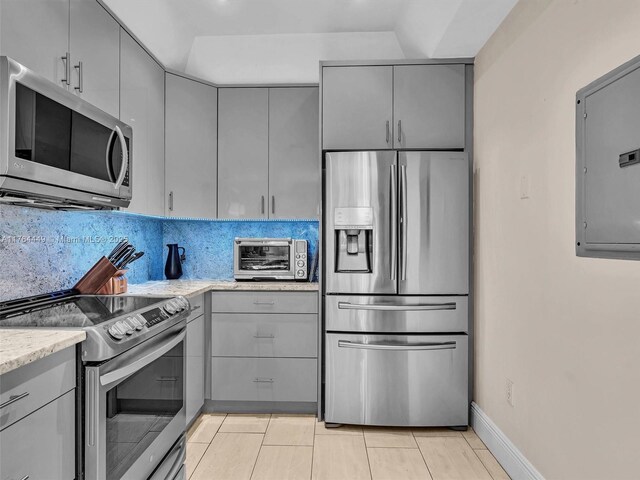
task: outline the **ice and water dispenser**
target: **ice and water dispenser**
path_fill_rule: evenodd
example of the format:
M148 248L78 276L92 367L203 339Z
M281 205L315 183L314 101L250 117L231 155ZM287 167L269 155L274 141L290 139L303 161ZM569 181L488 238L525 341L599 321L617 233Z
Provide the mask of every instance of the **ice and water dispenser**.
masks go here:
M334 208L334 229L336 250L335 272L340 273L372 273L373 232L373 209L369 207Z

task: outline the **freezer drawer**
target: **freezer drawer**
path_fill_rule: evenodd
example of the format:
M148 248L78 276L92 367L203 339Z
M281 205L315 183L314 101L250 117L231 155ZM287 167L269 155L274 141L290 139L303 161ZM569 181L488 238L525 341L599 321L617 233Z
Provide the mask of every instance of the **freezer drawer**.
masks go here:
M358 335L336 333L326 335L326 387L325 392L326 422L335 423L392 426L463 426L468 424L468 337L464 335Z
M419 297L391 296L333 296L327 295L325 300L326 323L325 327L327 331L341 331L391 333L430 333L439 332L448 333L468 331L468 296L423 296Z

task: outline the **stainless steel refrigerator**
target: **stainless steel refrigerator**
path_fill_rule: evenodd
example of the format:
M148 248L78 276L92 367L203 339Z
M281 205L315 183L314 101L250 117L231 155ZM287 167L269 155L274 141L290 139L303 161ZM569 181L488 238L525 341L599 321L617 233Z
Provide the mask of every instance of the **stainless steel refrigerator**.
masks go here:
M469 394L468 389L469 199L469 165L466 153L433 151L363 151L325 153L324 225L325 361L325 421L331 423L407 426L466 426L468 422Z

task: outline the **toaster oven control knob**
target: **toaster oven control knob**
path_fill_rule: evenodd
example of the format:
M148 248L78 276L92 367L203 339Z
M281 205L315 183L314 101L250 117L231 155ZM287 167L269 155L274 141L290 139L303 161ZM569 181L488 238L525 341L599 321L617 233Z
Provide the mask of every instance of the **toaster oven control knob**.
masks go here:
M120 330L117 325L118 324L113 324L108 328L108 332L110 336L116 340L118 340L122 339L125 335L125 333L121 331Z
M302 277L304 276L304 271L302 270L298 270L297 272L297 276Z
M304 266L304 262L301 260L300 259L297 263L298 268L299 267L303 267Z

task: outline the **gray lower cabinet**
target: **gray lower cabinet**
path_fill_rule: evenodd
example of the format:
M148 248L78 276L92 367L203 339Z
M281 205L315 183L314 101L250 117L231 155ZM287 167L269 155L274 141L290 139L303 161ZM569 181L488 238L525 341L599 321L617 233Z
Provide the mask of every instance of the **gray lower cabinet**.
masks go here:
M200 315L187 323L186 346L186 386L185 393L186 397L185 401L186 405L186 422L188 426L191 423L200 411L203 406L205 397L205 377L204 370L205 348L205 317L200 310Z
M71 347L2 375L0 379L0 479L73 479L75 475L75 383L76 376L75 359L75 348Z
M300 412L315 412L317 398L317 333L318 329L317 292L212 292L211 297L212 312L211 335L211 398L214 411L253 412L257 411Z
M176 74L166 73L165 120L165 146L166 150L165 171L165 193L167 197L166 210L167 215L173 217L192 217L210 219L216 219L217 185L217 88Z
M393 66L351 66L349 67L323 67L322 72L322 121L323 149L393 149L392 129L393 91Z
M22 0L0 0L0 55L7 55L42 76L59 85L66 87L66 64L63 58L69 50L68 42L69 30L69 0L46 0L42 1Z
M71 83L69 90L104 111L119 118L119 85L120 75L119 71L120 55L120 25L96 0L70 0L69 16L70 20L69 39L69 49L71 53Z
M218 218L268 218L267 205L268 200L269 138L269 107L268 88L220 88L219 92L218 169L219 173L218 184Z
M134 187L131 203L127 210L136 213L152 215L164 215L165 158L164 145L164 70L125 30L121 28L120 83L120 120L131 126L133 130L132 178Z

